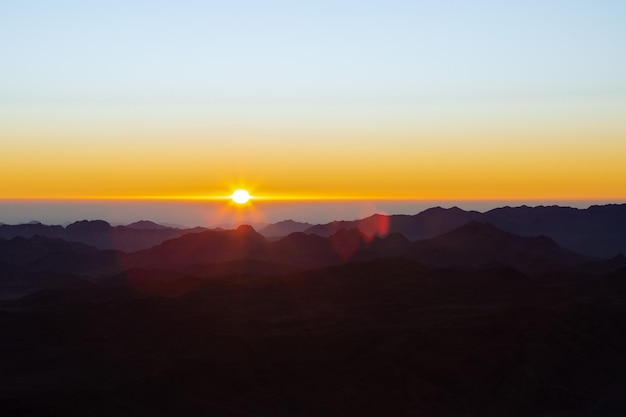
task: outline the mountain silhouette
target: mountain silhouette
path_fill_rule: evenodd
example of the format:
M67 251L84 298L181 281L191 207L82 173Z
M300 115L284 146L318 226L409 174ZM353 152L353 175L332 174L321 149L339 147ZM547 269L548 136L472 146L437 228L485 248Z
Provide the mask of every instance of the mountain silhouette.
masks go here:
M243 225L234 230L218 231L211 230L199 233L193 233L168 241L149 249L130 254L126 261L131 266L136 267L141 266L179 268L183 266L198 264L219 263L238 260L253 260L276 264L288 265L302 267L316 267L337 264L347 260L340 257L332 242L336 242L338 238L323 238L319 236L297 232L277 241L271 242L257 232L250 226Z
M341 260L330 244L328 238L324 238L320 236L307 234L300 232L295 232L284 238L268 244L268 255L272 261L295 266L306 267L315 267L331 265L341 263Z
M503 231L490 224L472 222L434 238L412 242L402 234L394 233L378 236L367 235L360 229L340 229L329 237L297 232L276 240L269 240L249 226L243 225L234 230L221 231L209 230L188 234L168 240L153 247L128 254L113 250L101 250L81 243L40 237L0 240L0 262L21 267L25 271L49 271L100 276L115 273L131 268L162 268L193 272L206 276L214 275L218 271L224 274L245 272L256 274L255 268L248 264L235 262L255 261L260 263L262 272L324 267L356 261L368 261L386 258L403 258L438 267L470 267L509 266L531 275L570 268L587 263L586 271L607 271L620 265L618 261L610 262L578 254L563 248L546 236L524 237ZM85 241L91 233L98 238L105 236L100 231L113 229L105 222L85 222L74 225L79 228Z
M219 262L242 259L266 259L267 241L250 226L243 225L234 230L218 231L210 230L198 233L190 233L178 238L167 241L147 250L140 251L129 256L128 261L132 266L177 266L198 263Z
M165 229L169 228L165 226L151 221L145 220L139 220L141 221L134 222L127 225L126 226L127 228L142 229Z
M358 229L368 236L383 236L389 233L400 233L412 240L423 239L433 237L451 230L479 217L481 213L472 211L468 212L455 207L448 209L435 207L414 215L385 215L377 214L360 220L350 221L335 221L327 224L317 225L305 230L305 233L311 233L323 236L329 236L342 229Z
M83 220L72 223L65 227L44 225L40 224L0 225L0 238L10 239L16 237L29 238L35 236L40 236L78 242L97 247L102 250L110 249L131 252L151 247L170 239L184 235L188 233L203 231L208 229L199 227L188 229L184 229L162 226L150 221L135 222L128 226L111 226L108 222L100 220Z
M552 280L530 278L507 267L470 270L425 267L409 260L390 259L367 262L352 262L336 266L252 278L248 275L232 275L201 281L182 272L131 270L127 279L114 283L72 281L16 300L0 301L2 336L0 414L84 416L130 415L307 416L512 416L621 415L626 408L621 400L626 375L626 303L622 302L626 284L626 269L602 275L577 275L575 279L560 273ZM473 224L467 233L499 235L485 227Z
M542 273L554 269L564 270L590 260L590 258L567 250L561 247L551 239L545 236L523 237L501 230L490 224L473 221L457 229L432 239L415 242L407 256L411 259L431 265L446 266L483 266L506 265L526 273L533 274Z
M283 236L265 236L246 224L233 230L173 229L145 220L126 226L113 226L103 221L79 221L65 227L36 224L0 227L0 233L59 232L63 237L39 236L0 238L0 416L173 416L449 416L594 416L625 415L626 365L626 258L622 255L600 258L577 253L539 231L546 230L571 242L582 242L593 250L611 251L620 246L621 205L582 210L557 208L505 208L485 213L436 208L411 216L373 216L357 221L315 226ZM305 225L288 221L268 230L285 232ZM126 252L109 248L142 248Z
M94 275L98 276L111 274L124 270L125 260L128 256L126 253L114 250L97 250L92 252L79 252L57 251L48 253L34 260L28 264L25 270L30 271L53 271L61 273L76 274L85 275L89 276Z
M505 230L524 236L529 236L541 234L552 237L559 244L575 251L598 257L612 257L621 253L626 255L626 204L612 204L600 206L592 206L586 209L580 209L556 206L520 207L504 207L491 210L483 214L485 220Z
M296 232L302 232L307 229L313 226L312 224L308 223L298 222L291 220L285 220L276 223L270 224L260 229L259 228L259 233L267 237L283 237Z
M482 213L475 211L465 211L456 207L446 209L438 207L429 209L415 215L392 215L388 216L378 215L355 221L337 221L311 227L303 232L328 236L342 229L358 229L367 235L385 236L385 233L373 233L375 224L388 223L387 233L401 233L410 240L415 240L431 238L450 231L472 221L492 224L505 231L528 237L543 235L551 238L560 245L568 249L594 257L607 258L626 253L626 204L611 204L599 206L592 206L586 209L556 206L518 207L506 207L498 208Z
M262 235L276 239L297 231L329 237L341 230L359 229L370 240L393 233L399 233L412 241L431 238L453 230L471 221L489 223L505 231L528 237L543 235L551 238L560 245L570 250L594 257L609 258L620 254L626 254L626 204L611 204L581 209L557 206L517 207L502 207L482 213L475 211L466 211L456 207L448 208L435 207L413 215L375 215L355 221L337 221L313 226L289 220L272 224L263 224L259 230ZM81 242L102 249L112 249L131 252L149 248L171 239L190 233L205 231L207 228L176 228L164 226L145 220L133 223L127 226L113 226L103 221L88 221L84 220L66 226L50 226L37 223L14 225L0 224L0 238L9 239L16 237L30 238L35 235ZM234 228L229 226L224 229Z
M444 267L475 267L499 265L512 267L529 274L538 274L554 269L566 269L592 260L592 258L577 254L561 247L548 237L522 237L501 230L492 225L475 222L471 222L459 228L435 238L411 242L399 233L373 238L362 233L360 229L341 229L327 238L312 234L297 232L276 241L269 241L249 226L241 226L234 231L210 231L190 234L163 243L153 248L130 254L125 260L127 266L140 267L180 268L185 265L206 264L240 260L252 260L300 268L310 268L336 265L357 260L372 260L393 257L411 259L423 264Z
M15 237L9 240L4 239L0 239L0 261L10 265L22 265L27 264L54 252L62 252L76 254L95 253L98 249L78 242L71 242L60 239L53 239L40 236L35 236L30 238Z
M65 229L61 226L55 225L51 226L42 224L38 222L36 223L30 223L14 225L4 224L0 224L0 238L11 239L15 237L30 238L34 236L39 236L53 238L58 238L62 239L66 238L65 233Z

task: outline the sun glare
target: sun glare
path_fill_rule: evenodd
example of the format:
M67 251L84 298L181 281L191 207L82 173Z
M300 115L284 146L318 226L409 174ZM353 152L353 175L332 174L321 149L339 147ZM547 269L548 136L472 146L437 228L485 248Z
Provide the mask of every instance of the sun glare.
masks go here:
M236 203L237 204L243 204L247 203L250 199L251 197L248 191L243 189L236 189L231 196L232 201Z

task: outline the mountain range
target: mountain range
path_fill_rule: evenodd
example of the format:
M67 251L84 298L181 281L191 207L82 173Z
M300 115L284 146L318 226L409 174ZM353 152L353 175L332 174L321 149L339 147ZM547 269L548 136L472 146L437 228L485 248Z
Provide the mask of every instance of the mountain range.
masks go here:
M466 211L456 207L447 209L439 207L432 208L413 215L373 215L363 219L351 221L338 221L316 225L288 220L260 227L259 233L273 240L298 232L328 237L340 230L358 229L369 239L399 232L411 241L432 238L453 230L471 221L491 224L499 229L522 236L548 236L564 248L590 256L607 258L626 253L626 204L610 204L582 209L557 206L544 206L530 207L526 206L497 208L486 212ZM113 226L102 220L82 220L66 226L51 226L35 223L16 225L0 224L0 238L8 239L19 236L25 238L40 236L80 242L103 249L112 249L131 252L149 248L165 241L190 233L208 230L200 227L186 229L169 227L145 220L122 226Z
M104 220L81 220L70 224L65 227L58 225L45 225L37 222L33 223L14 225L0 224L0 238L9 239L16 237L30 238L36 236L80 242L102 249L112 249L129 252L147 248L153 246L166 240L181 236L188 233L207 230L201 227L182 229L164 226L150 221L143 220L124 226L113 226Z
M626 308L625 205L609 205L581 210L559 207L507 207L483 213L438 207L413 215L373 216L355 221L316 225L287 221L255 228L245 224L229 230L173 228L145 220L117 227L103 221L79 221L64 227L38 224L0 225L0 416L174 416L365 416L604 417L626 415Z
M475 269L509 267L530 276L538 276L554 271L580 270L587 272L610 272L626 265L624 256L607 259L588 256L565 249L546 236L525 237L501 230L490 224L471 221L466 224L434 238L412 241L398 233L376 236L365 235L360 229L339 229L329 237L296 232L280 239L268 239L249 226L240 226L234 230L206 230L193 232L171 239L147 249L129 253L116 250L102 250L82 243L42 237L0 239L0 269L4 271L0 283L0 293L25 294L53 286L56 282L39 279L44 273L65 274L99 281L114 275L127 275L139 271L169 271L196 277L201 279L239 273L262 275L335 266L353 262L362 262L386 259L402 259L433 267Z
M590 256L610 257L626 253L626 204L609 204L611 205L594 206L584 209L556 206L544 206L530 207L526 206L497 208L483 213L475 211L466 211L455 207L448 209L438 207L429 209L415 215L393 215L389 216L375 215L359 220L349 222L343 221L314 226L304 230L305 233L313 233L323 236L329 236L338 230L357 228L367 235L379 235L387 233L401 233L410 240L431 238L450 231L471 221L489 223L505 231L524 236L549 236L560 245L574 251L586 254Z

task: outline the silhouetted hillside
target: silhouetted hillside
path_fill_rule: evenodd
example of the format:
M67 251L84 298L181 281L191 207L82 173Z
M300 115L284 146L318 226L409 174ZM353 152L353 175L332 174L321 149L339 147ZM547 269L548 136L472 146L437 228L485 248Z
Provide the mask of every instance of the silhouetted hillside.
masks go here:
M352 221L338 221L314 226L289 220L268 225L263 223L259 230L262 235L270 237L283 237L293 232L301 232L328 237L342 230L358 229L369 241L376 237L383 237L391 233L400 233L412 241L431 238L453 230L471 221L490 223L503 230L522 236L548 236L565 248L591 256L607 258L626 253L626 204L613 204L579 209L555 206L522 207L503 207L483 213L475 211L465 211L456 207L446 209L438 207L429 209L415 215L374 215L364 219ZM112 226L103 221L84 221L76 222L64 228L60 226L48 226L37 223L17 225L0 225L0 238L43 236L81 242L102 249L113 249L130 252L146 249L172 239L191 233L208 230L204 228L183 229L168 227L144 220L125 226Z
M553 269L564 270L590 260L590 258L566 250L558 245L551 239L545 236L531 237L523 237L503 231L488 223L471 222L461 227L433 239L415 242L407 257L429 265L452 266L483 266L496 265L509 266L529 274L543 273Z
M577 266L576 270L593 273L606 273L620 269L626 267L626 257L621 254L609 259L592 260L583 263Z
M143 220L141 220L127 225L125 226L129 228L140 229L167 229L168 227L156 223L151 221Z
M270 416L442 416L529 417L604 416L625 414L626 370L626 258L597 259L572 252L545 235L522 236L472 218L490 215L453 209L432 209L414 216L373 216L357 222L336 222L327 227L328 236L296 232L279 239L267 239L248 225L225 231L197 229L179 230L155 227L150 222L114 227L103 221L79 221L63 229L64 236L105 245L130 247L174 235L149 248L130 253L101 249L78 242L40 236L0 239L0 416ZM544 227L564 235L574 220L595 240L592 227L586 229L588 212L554 209L505 209L490 214L511 227L536 232ZM610 220L596 222L600 230L621 221L616 208L593 209ZM436 236L416 240L407 238L432 234Z
M82 253L62 252L55 252L49 253L33 261L26 266L25 270L32 271L52 271L64 273L80 274L89 276L94 275L98 276L110 274L121 271L125 268L125 260L128 256L126 253L113 250L105 250L99 251Z
M40 223L30 223L26 224L20 224L16 225L0 224L0 238L9 239L16 238L14 237L30 238L34 236L39 236L51 238L65 238L65 229L61 226L54 226L44 225Z
M152 248L127 255L114 251L100 251L82 244L38 237L29 240L18 238L0 243L0 261L28 265L28 270L46 270L69 273L94 274L100 275L136 267L167 268L180 270L196 265L205 265L242 260L252 260L295 268L313 268L340 264L356 260L372 260L391 257L412 259L428 265L471 267L490 265L507 265L532 274L546 272L552 269L564 269L593 260L563 249L547 237L521 237L498 229L488 224L472 222L437 238L413 242L396 233L381 237L367 236L357 229L348 230L342 229L328 238L313 234L295 233L271 243L249 226L241 226L235 231L208 231L187 234L160 244ZM100 224L95 229L107 226ZM243 272L238 269L230 272Z
M358 229L368 236L383 236L389 233L401 233L410 240L416 240L430 238L449 231L470 221L478 219L481 213L472 211L467 212L455 207L448 209L436 207L424 211L415 215L383 215L377 214L364 219L353 221L337 221L326 224L313 226L304 232L325 236L329 236L343 229Z
M297 232L270 244L268 250L269 256L273 261L306 267L316 267L342 263L338 255L331 246L328 238Z
M308 223L297 222L292 220L286 220L271 224L270 224L258 230L260 234L266 237L283 237L288 235L292 233L301 232L313 226L312 224Z
M135 266L166 266L171 267L198 263L219 262L242 259L266 259L267 241L250 226L240 226L236 230L218 231L211 230L198 233L189 233L182 237L164 242L150 249L138 252L129 256L129 262Z
M133 266L141 266L179 268L183 266L205 263L216 263L237 260L254 260L277 264L305 267L316 267L336 264L347 261L350 257L342 258L340 253L343 247L339 237L324 238L314 235L308 235L301 233L294 233L284 238L271 243L249 226L241 226L233 231L210 231L188 234L179 238L167 241L155 247L129 255L127 263ZM355 251L361 240L357 237L353 243Z
M493 224L505 230L524 236L531 236L541 234L552 237L556 242L563 246L576 251L598 257L612 257L620 253L626 254L626 204L613 204L601 206L592 206L587 209L579 209L555 206L521 207L507 207L494 209L484 214L484 220Z
M163 226L147 221L140 221L127 226L112 226L107 222L100 220L83 220L71 224L64 228L60 226L48 226L37 223L33 224L11 225L0 225L0 238L11 239L15 237L29 238L35 236L54 238L85 243L103 250L112 249L131 252L151 247L170 239L178 237L188 233L203 231L208 229L202 228L182 229Z
M371 236L383 236L389 233L401 233L410 240L428 239L450 231L471 221L490 223L503 230L522 236L537 236L542 235L550 237L560 245L574 251L597 257L612 257L621 253L626 255L626 204L611 204L613 205L592 206L587 209L554 206L548 207L543 206L533 207L505 207L491 210L487 212L465 211L455 207L450 209L432 208L412 216L402 215L393 215L389 216L377 215L355 221L332 222L327 224L314 226L304 231L322 236L329 236L339 230L358 228L365 234Z
M157 228L149 228L145 227L141 228L122 226L113 227L109 223L100 220L96 221L83 221L72 223L66 227L66 239L71 240L78 241L94 245L101 249L115 249L128 252L136 251L156 245L166 240L178 237L189 233L207 230L203 228L186 229L166 228L168 227Z
M97 251L97 248L76 242L70 242L60 239L53 239L40 236L36 236L29 238L15 237L9 240L4 239L0 239L0 262L4 262L12 265L24 265L35 260L55 252L65 252L73 255L78 254L92 253Z
M603 416L624 414L626 407L619 399L626 386L626 302L626 269L599 276L559 274L533 279L507 267L467 271L426 267L407 260L383 260L267 276L233 275L199 281L192 276L164 271L130 270L126 278L96 284L79 280L14 301L0 301L1 354L0 359L0 416L47 416L207 416L433 416L540 417L574 415ZM608 407L614 414L597 412ZM483 226L478 232L490 234Z
M141 267L180 268L185 265L203 264L246 259L303 268L310 268L335 265L356 260L371 260L392 257L399 257L416 260L426 265L472 267L488 265L511 266L527 273L536 274L555 269L566 269L592 259L566 250L547 237L522 237L500 230L489 224L472 222L437 238L413 242L396 233L382 237L367 236L359 229L340 229L334 234L326 238L313 234L295 233L271 243L249 226L241 226L235 231L210 231L188 235L168 241L153 248L129 255L125 261L128 266Z

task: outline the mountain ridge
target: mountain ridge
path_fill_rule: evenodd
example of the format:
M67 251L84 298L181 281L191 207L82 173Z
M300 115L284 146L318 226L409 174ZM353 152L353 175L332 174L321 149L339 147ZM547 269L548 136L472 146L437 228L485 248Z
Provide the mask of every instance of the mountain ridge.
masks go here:
M433 207L413 215L391 215L377 214L361 219L350 221L343 220L317 225L289 220L261 226L258 233L276 240L295 232L329 237L340 230L358 229L370 240L376 237L383 237L393 233L400 233L412 241L431 238L450 231L470 221L489 223L505 231L527 237L541 235L549 236L560 245L573 251L596 257L607 258L626 253L626 204L609 204L605 205L593 205L586 209L558 206L538 206L498 207L485 212L468 211L455 207L449 208ZM125 226L111 226L108 222L100 220L82 220L63 226L34 223L15 225L0 224L0 238L10 239L17 236L28 238L36 235L81 242L102 249L112 249L131 252L150 248L167 240L187 234L209 230L203 227L181 229L160 225L145 219Z
M351 221L332 222L311 227L303 232L327 236L342 228L357 228L369 234L380 235L391 233L401 233L411 240L431 238L451 230L473 220L491 224L503 230L523 236L533 236L542 235L549 236L562 246L574 251L597 257L612 257L621 253L626 255L626 204L593 205L586 209L558 206L540 206L498 207L483 213L476 211L466 211L456 207L448 208L434 207L413 215L378 215L378 225L382 218L386 218L387 226L372 233L373 216L363 219Z

